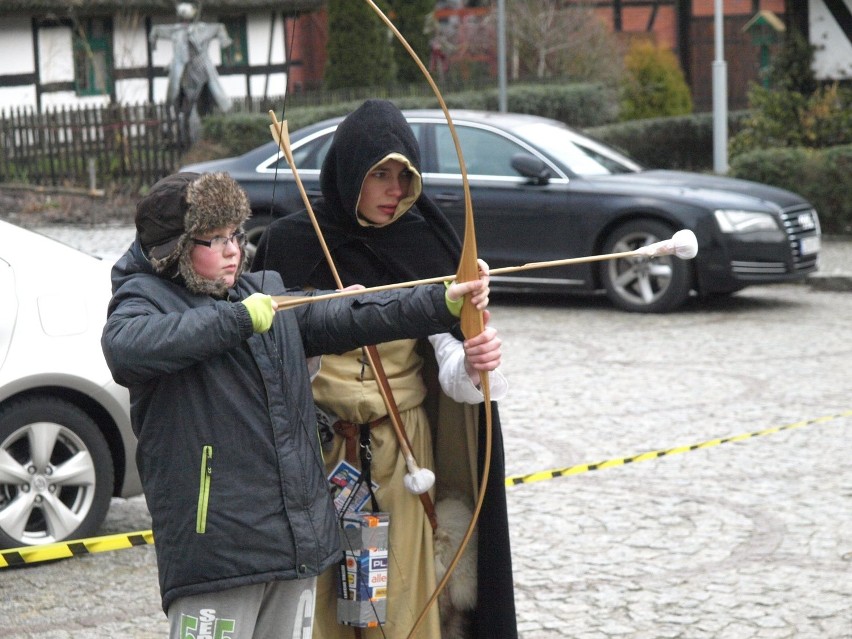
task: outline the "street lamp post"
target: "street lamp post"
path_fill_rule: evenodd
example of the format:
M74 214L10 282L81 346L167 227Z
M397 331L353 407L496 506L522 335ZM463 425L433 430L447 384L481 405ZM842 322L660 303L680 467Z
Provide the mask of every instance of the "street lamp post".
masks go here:
M507 94L506 31L505 0L498 0L497 8L498 14L498 86L498 107L500 112L507 112Z
M713 63L712 85L713 97L713 143L714 171L719 174L726 174L728 169L727 152L727 71L723 48L724 22L723 0L715 0L714 13L715 39L715 59Z

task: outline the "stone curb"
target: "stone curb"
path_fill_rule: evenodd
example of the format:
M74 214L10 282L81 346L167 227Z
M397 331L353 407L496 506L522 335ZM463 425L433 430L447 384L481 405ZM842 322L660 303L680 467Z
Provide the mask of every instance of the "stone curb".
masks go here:
M852 292L852 275L822 274L815 274L808 277L806 281L807 285L816 290L835 292Z

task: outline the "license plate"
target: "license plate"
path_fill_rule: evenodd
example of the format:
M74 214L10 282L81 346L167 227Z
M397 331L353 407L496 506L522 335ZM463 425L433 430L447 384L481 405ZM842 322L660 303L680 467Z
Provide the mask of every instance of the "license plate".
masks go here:
M800 255L810 255L816 253L820 250L820 236L812 236L800 239Z

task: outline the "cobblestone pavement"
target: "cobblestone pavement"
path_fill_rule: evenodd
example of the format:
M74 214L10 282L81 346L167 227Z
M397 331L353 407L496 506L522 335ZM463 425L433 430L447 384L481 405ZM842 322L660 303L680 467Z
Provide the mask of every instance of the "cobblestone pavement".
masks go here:
M493 298L492 321L504 339L504 370L513 388L500 407L506 440L507 473L512 476L613 459L612 467L508 487L518 616L522 639L662 639L839 639L852 637L852 470L849 439L852 414L852 294L799 285L753 287L728 298L690 304L681 312L665 315L636 315L615 311L604 298ZM160 609L153 548L148 546L0 572L0 637L11 639L162 639L168 632ZM103 533L145 530L151 525L142 499L115 500ZM841 277L850 255L849 244L826 245L824 273ZM640 453L684 446L683 450L622 465L617 461ZM718 439L789 425L796 427L724 443ZM113 248L101 237L97 251L119 253L127 238Z

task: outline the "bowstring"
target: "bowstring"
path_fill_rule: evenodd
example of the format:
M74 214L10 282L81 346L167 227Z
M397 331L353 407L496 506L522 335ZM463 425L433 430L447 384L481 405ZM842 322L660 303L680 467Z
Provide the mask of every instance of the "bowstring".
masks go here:
M390 19L376 4L374 0L364 0L392 32L418 66L436 96L447 121L459 161L465 197L465 232L458 276L461 277L463 269L468 270L466 256L472 252L476 259L476 249L473 228L472 206L468 176L459 139L449 112L441 93L428 70L409 44ZM479 493L470 523L461 543L440 582L430 597L407 636L407 639L411 639L419 628L426 615L448 582L457 564L468 545L477 524L483 503L489 477L492 446L492 417L488 373L483 376L482 388L484 397L486 428L485 459ZM461 323L463 328L470 328L470 307L466 305L462 313ZM481 331L482 325L482 316L480 312L475 323ZM472 272L478 276L478 267Z
M293 47L295 39L297 19L295 13L291 18L291 31L286 53L287 71L287 79L285 83L285 90L282 101L279 136L283 131L284 123L286 119L286 103L289 96L290 74ZM320 446L318 451L319 437L314 437L308 432L306 418L301 419L302 426L308 436L314 459L318 458L323 461L316 462L323 478L327 483L327 473L324 463L325 457ZM273 186L269 209L269 218L273 219L280 160L285 156L279 145L276 145L278 149L278 158L275 163L275 169L273 175ZM266 267L266 252L263 260L261 272L261 291L264 287ZM341 509L338 525L342 528L343 517L352 505L348 503ZM374 601L370 597L370 607L377 621L380 617ZM384 627L385 622L378 622L377 626L383 638L387 639ZM348 551L354 555L356 551L348 537L346 536ZM391 555L397 560L389 542L388 549ZM287 31L286 25L282 25L285 38ZM363 474L359 478L358 483L363 482ZM281 366L283 376L283 364L278 357Z
M294 8L294 12L291 18L291 31L289 39L287 39L286 15L282 12L282 30L287 43L285 52L286 74L281 110L281 121L285 121L286 107L286 103L289 96L290 77L292 66L292 53L295 40L297 19ZM268 216L270 220L274 220L275 201L280 162L284 154L282 150L276 145L278 156L275 163L273 178L272 192L269 205ZM264 253L264 260L262 265L261 286L261 290L263 290L265 279L266 266Z

